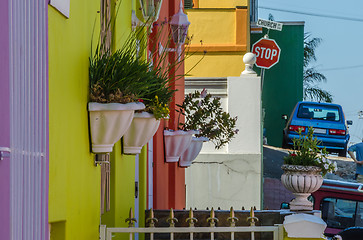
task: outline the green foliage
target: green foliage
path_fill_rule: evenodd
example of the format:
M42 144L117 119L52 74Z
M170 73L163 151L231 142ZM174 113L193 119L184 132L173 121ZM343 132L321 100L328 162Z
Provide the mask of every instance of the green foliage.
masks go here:
M304 89L304 99L307 100L322 102L332 102L333 98L331 94L327 91L320 88L317 84L323 82L327 81L326 77L321 73L317 71L314 67L309 67L309 65L317 60L315 53L316 48L317 48L323 40L320 38L311 38L311 34L305 32L304 39L304 63L303 61L304 69L303 83Z
M105 48L98 44L94 55L90 57L89 77L90 79L90 100L102 103L116 102L121 103L133 102L142 100L146 107L146 111L154 113L157 119L169 116L167 111L165 111L171 101L174 91L170 86L170 79L161 65L156 66L152 64L152 60L145 60L145 57L138 53L144 53L147 49L147 41L149 36L147 32L141 27L135 31L131 32L121 48L112 53L110 51L102 52L99 50ZM156 96L159 96L158 101L154 101Z
M158 96L156 95L154 100L150 103L149 103L148 107L153 114L156 119L164 118L168 116L169 116L170 111L168 105L164 103L163 105L159 100Z
M89 74L90 86L90 100L93 101L103 103L108 103L112 102L125 103L137 101L141 92L147 89L148 87L144 82L145 80L150 79L149 73L149 64L140 60L139 58L133 56L132 52L122 49L118 50L113 53L108 52L101 54L97 48L95 55L90 58Z
M317 138L313 136L313 128L309 126L308 131L309 132L305 135L303 135L300 128L299 133L299 138L293 139L294 151L289 152L289 155L284 158L284 163L291 165L312 166L316 166L321 168L321 170L323 177L326 173L336 171L337 167L335 161L334 164L331 160L327 159L327 152L326 148L320 148L318 147L321 143Z
M147 29L148 22L130 33L122 47L116 51L112 52L105 47L102 42L98 44L95 52L90 58L89 74L90 86L90 100L95 102L106 103L114 102L119 103L125 103L138 101L142 101L146 106L145 110L153 114L157 119L168 117L169 113L169 106L175 91L171 87L171 83L184 76L188 73L186 73L176 76L174 74L183 64L184 58L180 57L175 61L169 63L169 53L168 49L172 40L169 30L163 28L169 25L165 19L158 27L153 37L156 41L149 41L150 33ZM159 51L158 42L164 42L163 50ZM149 56L145 57L145 52L149 52ZM184 56L184 51L180 54ZM201 61L200 59L197 64Z
M197 91L192 94L188 94L181 105L176 105L180 108L176 111L181 115L185 115L185 123L179 123L181 130L198 130L201 132L195 136L200 137L206 137L215 144L215 148L219 149L231 141L234 135L238 133L238 129L235 129L237 117L231 117L229 113L224 112L221 106L221 102L220 98L213 98L211 94L207 94L205 88L201 93Z

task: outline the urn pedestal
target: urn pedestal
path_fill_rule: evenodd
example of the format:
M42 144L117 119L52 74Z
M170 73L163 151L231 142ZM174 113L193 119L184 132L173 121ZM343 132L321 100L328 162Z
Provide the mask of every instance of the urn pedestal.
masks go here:
M287 165L281 167L285 173L281 175L281 183L297 197L290 202L290 210L295 211L309 210L313 210L313 203L307 199L311 194L319 189L323 182L323 179L320 173L321 172L321 168L314 166Z

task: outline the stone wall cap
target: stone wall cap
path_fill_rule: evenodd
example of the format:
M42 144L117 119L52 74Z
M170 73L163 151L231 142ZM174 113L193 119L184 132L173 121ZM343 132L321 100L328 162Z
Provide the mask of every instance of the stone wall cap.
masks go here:
M283 223L285 229L288 235L288 237L295 238L321 238L327 225L326 224L321 218L313 215L301 213L297 213L299 214L294 214L286 216ZM306 229L310 229L307 232Z

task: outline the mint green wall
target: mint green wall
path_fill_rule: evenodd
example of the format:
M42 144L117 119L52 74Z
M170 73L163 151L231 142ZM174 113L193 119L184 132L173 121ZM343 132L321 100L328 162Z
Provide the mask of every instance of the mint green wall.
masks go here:
M278 31L270 30L269 34L269 38L275 40L280 47L281 51L279 63L269 69L265 69L264 86L263 84L262 104L265 111L264 126L266 133L268 144L274 146L281 147L282 141L282 131L285 125L285 121L281 119L281 115L285 114L289 115L297 102L302 100L303 96L303 52L304 26L301 22L294 24L284 24L282 32ZM254 43L265 35L267 31L263 28L263 34L251 34L251 50ZM255 71L260 75L260 68L254 67Z

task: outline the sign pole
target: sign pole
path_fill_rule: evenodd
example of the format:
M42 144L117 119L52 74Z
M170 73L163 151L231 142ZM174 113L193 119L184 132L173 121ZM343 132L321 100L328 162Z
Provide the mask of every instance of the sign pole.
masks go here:
M263 91L264 77L265 73L265 69L263 67L261 70L261 95Z
M255 65L261 68L261 94L262 94L264 82L265 70L270 68L278 62L280 54L280 49L277 44L273 39L269 39L269 33L271 29L273 30L282 31L283 25L282 23L262 19L258 19L257 25L264 28L267 28L267 32L264 37L255 43L252 47L252 51L256 56L257 61Z
M262 96L263 90L264 80L265 72L265 68L261 68L261 98ZM265 39L269 39L269 36L268 36L270 29L269 30L268 28L267 33L264 37Z

